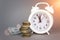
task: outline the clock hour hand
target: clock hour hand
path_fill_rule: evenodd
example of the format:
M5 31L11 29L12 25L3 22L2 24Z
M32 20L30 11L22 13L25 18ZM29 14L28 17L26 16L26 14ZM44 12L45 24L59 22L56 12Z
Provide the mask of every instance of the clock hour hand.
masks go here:
M39 16L39 22L41 22L41 16Z
M41 21L41 15L37 15L39 20L39 24Z

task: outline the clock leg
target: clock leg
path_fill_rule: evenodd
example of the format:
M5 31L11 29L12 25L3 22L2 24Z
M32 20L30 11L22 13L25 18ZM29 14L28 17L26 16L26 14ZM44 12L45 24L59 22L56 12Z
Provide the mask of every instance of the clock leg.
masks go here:
M32 31L31 33L33 34L35 32Z
M47 32L48 35L51 33Z

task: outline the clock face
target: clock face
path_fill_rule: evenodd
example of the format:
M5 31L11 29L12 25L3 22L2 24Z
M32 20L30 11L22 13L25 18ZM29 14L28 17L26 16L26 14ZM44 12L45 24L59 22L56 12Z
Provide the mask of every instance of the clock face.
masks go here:
M38 33L42 33L46 32L51 28L52 24L51 20L52 22L52 18L50 14L49 16L49 13L42 11L44 12L41 11L39 11L37 12L32 15L31 15L30 19L30 23L31 23L30 27L34 32Z

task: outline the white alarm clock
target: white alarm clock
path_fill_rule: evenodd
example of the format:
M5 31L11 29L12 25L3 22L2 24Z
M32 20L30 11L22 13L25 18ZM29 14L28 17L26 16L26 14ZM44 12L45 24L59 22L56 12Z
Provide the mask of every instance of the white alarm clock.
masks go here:
M49 36L49 32L48 32L51 28L53 24L53 16L52 15L54 12L53 8L49 6L49 4L45 2L40 2L36 4L35 7L32 7L30 16L29 16L28 20L30 23L31 24L30 27L32 31L39 34L48 33ZM48 6L44 8L46 9L42 9L38 7L37 7L40 3L41 5L44 4Z

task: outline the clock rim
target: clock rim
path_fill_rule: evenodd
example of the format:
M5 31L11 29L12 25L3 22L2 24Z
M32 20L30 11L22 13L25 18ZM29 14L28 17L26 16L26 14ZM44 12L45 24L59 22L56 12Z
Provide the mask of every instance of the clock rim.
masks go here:
M51 28L53 24L53 16L47 11L42 9L40 10L36 10L35 12L31 12L30 16L29 16L28 20L31 24L31 21L30 20L33 15L37 12L44 11L49 17L50 21L50 25L47 30L43 31L44 32L39 32L34 30L30 24L30 29L34 32L40 34L42 34L48 32Z

